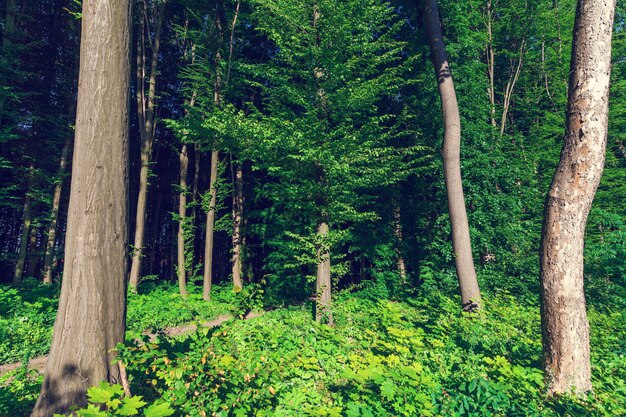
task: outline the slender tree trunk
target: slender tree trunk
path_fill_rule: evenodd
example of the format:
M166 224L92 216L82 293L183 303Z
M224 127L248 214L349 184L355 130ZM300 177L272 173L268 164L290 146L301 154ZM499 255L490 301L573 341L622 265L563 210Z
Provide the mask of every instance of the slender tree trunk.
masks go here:
M496 107L495 98L495 84L494 80L495 74L495 58L493 46L493 32L492 27L493 19L492 0L487 0L487 49L486 53L487 57L487 62L489 81L489 88L488 90L490 102L491 118L491 124L494 129L497 127L495 116Z
M5 72L10 60L10 56L12 53L13 39L15 35L15 31L17 10L17 0L7 0L3 36L2 49L0 59L0 71ZM2 124L6 99L5 94L0 94L0 127ZM0 78L5 86L7 80L6 75L0 77Z
M570 71L567 124L561 158L546 200L541 249L542 317L544 364L548 394L574 393L583 394L592 390L589 339L589 325L587 320L583 287L583 254L585 229L588 214L603 171L607 140L609 87L611 67L611 46L615 1L579 0L576 16Z
M242 246L241 242L242 230L243 206L243 174L242 165L239 163L234 163L235 167L233 201L233 228L232 241L233 245L232 264L232 268L233 286L235 291L240 291L243 286L241 274L241 266Z
M398 254L397 262L397 266L399 275L402 282L406 282L407 275L406 270L406 264L402 249L403 240L403 236L401 219L400 206L396 203L394 210L394 232L398 243L397 256Z
M517 64L515 70L511 75L507 83L505 90L503 105L503 109L500 127L500 133L501 137L504 133L506 128L506 122L512 96L515 86L518 80L523 62L523 58L525 49L525 40L522 40L520 47L519 56Z
M178 281L180 294L184 297L188 295L186 287L186 274L185 251L185 240L184 231L186 219L187 201L187 183L188 163L187 144L183 144L180 154L180 164L179 185L180 189L179 200L179 226L177 238L177 253L178 275Z
M210 301L212 281L213 259L214 237L215 209L217 193L217 175L219 164L219 154L217 150L213 150L211 154L210 183L210 200L207 213L206 236L204 263L203 296L203 300Z
M330 264L330 247L328 243L328 236L329 230L328 219L328 215L326 211L327 201L325 193L326 183L325 170L319 163L316 167L317 173L317 183L320 188L316 204L320 211L318 220L317 229L318 238L320 241L317 251L316 298L317 301L315 318L317 322L325 322L330 326L334 325L332 310L332 286ZM321 117L326 117L327 105L326 95L321 83L324 72L322 67L314 65L313 70L313 77L315 81L317 107L319 107ZM316 34L315 40L317 48L321 47L321 42L318 25L319 20L321 15L318 4L315 0L313 3L313 12L312 25Z
M25 196L20 239L18 259L14 272L12 283L14 285L18 285L22 283L23 276L28 247L32 216L32 200L31 193L33 185L34 167L31 163L29 170L29 177L28 188Z
M330 327L334 325L332 310L331 288L332 288L330 266L330 252L326 241L328 236L329 229L327 221L321 220L318 225L318 235L322 242L317 253L318 262L317 266L316 297L317 302L316 307L316 316L315 318L317 322L326 322Z
M43 280L44 284L52 284L52 264L54 256L54 249L56 238L56 233L63 185L69 152L72 142L72 136L68 135L62 150L58 176L54 189L50 223L48 228L47 239L44 261L43 276Z
M152 229L151 233L149 257L149 273L154 275L154 265L156 258L157 246L157 242L159 238L160 217L163 198L163 194L162 187L157 183L156 203L156 207L153 214Z
M463 192L460 165L460 151L461 139L460 116L455 91L441 30L437 0L424 0L427 29L431 52L431 56L435 69L442 105L444 125L444 136L442 153L445 179L451 225L456 269L460 287L463 309L467 311L475 311L481 307L481 298L472 256L471 242Z
M38 233L38 229L34 227L31 227L30 232L28 250L29 255L26 267L26 276L32 278L36 277L37 272L37 268L39 265L40 258L39 253L40 248L39 245Z
M145 27L148 26L146 4L144 2L144 16L141 26L141 35L138 40L137 57L137 101L139 124L141 136L141 161L139 191L137 203L135 236L129 284L132 291L136 292L141 274L144 245L147 201L149 184L149 175L151 163L152 150L156 128L155 114L156 94L156 85L158 70L158 60L160 48L161 29L168 0L162 0L161 4L155 17L155 23L154 36L150 43L152 47L148 93L145 92L146 69L145 60Z
M70 406L86 404L86 389L103 381L120 382L120 372L113 351L116 345L124 342L125 324L127 248L128 244L127 216L128 170L128 109L131 2L127 0L88 0L83 2L80 69L74 155L63 280L50 354L46 366L41 392L31 417L49 417L55 413L67 414Z

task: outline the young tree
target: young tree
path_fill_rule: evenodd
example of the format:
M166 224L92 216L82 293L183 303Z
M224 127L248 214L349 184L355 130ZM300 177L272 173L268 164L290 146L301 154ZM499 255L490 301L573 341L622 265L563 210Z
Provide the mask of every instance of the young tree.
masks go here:
M545 202L545 212L541 245L542 328L543 332L544 364L548 394L572 393L583 394L592 389L590 360L589 331L583 288L583 253L585 228L589 211L603 172L607 140L609 83L611 70L611 47L613 20L616 2L612 0L605 1L579 0L576 15L570 72L566 133L560 161Z
M120 369L113 363L115 346L124 341L125 319L127 247L128 135L128 117L130 16L131 0L85 0L83 4L79 83L75 143L63 280L52 344L40 395L31 417L48 417L54 413L66 413L71 405L86 403L86 388L102 381L120 381Z
M161 39L162 27L167 4L167 0L161 0L160 4L154 0L152 7L152 22L155 28L152 35L149 30L150 24L148 5L144 1L143 10L140 27L140 34L137 40L137 88L136 92L137 100L137 108L141 141L141 165L139 179L139 188L137 204L135 234L132 261L129 282L132 291L136 292L141 274L142 260L143 259L147 200L148 195L149 177L153 144L156 131L156 87ZM147 57L147 42L151 47L150 65L148 70L146 63ZM146 92L146 77L148 81L148 87Z
M434 65L441 100L444 123L444 136L442 154L447 195L451 226L456 269L461 293L463 310L468 311L479 310L481 297L473 261L469 228L463 192L460 165L460 156L461 134L460 118L456 95L443 40L439 15L437 0L424 0L424 9L432 61Z

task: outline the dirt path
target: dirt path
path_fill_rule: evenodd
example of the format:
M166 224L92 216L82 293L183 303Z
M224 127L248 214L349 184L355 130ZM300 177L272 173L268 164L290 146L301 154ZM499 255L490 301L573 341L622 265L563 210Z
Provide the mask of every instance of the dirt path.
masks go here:
M190 325L185 325L168 328L164 330L165 334L171 337L177 336L193 332L197 329L197 324L188 324ZM34 369L43 372L49 355L31 358L28 365L28 369ZM201 323L201 327L214 327L220 325L233 317L230 315L222 315L213 320L204 322ZM0 365L0 376L6 373L17 369L21 366L21 362L16 363ZM245 317L246 320L258 317L262 315L262 313L250 312ZM155 339L157 335L156 333L146 332L142 334L150 336L151 341Z

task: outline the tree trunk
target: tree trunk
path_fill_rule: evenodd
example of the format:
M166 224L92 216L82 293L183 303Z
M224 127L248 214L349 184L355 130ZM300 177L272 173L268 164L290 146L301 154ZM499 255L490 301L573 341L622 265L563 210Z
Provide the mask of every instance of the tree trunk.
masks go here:
M489 93L491 115L490 113L492 127L495 129L497 125L496 124L495 113L496 109L495 96L495 84L494 80L495 74L495 58L493 46L493 32L492 27L493 19L492 0L487 0L487 46L486 51L489 82L488 95Z
M399 275L402 283L406 282L407 275L406 270L406 264L402 248L403 242L403 238L401 218L400 207L397 201L394 210L394 233L397 240L398 247L397 252L397 266Z
M29 253L27 265L26 270L26 276L28 277L35 278L37 273L37 268L39 264L40 260L39 251L38 229L35 227L31 227L29 237L28 253Z
M163 0L155 17L155 26L154 37L150 43L152 47L148 93L146 98L145 89L145 77L146 73L145 58L145 42L144 38L145 26L148 26L147 13L145 9L141 27L141 35L138 40L137 61L137 100L139 124L141 137L141 161L139 191L137 203L135 235L129 284L132 291L136 292L141 274L144 246L146 215L151 158L156 126L155 117L156 85L158 70L158 59L160 48L161 31L167 0ZM144 2L144 10L147 3Z
M213 259L214 235L215 211L217 192L217 173L219 165L219 154L217 150L213 150L211 154L210 183L210 201L207 213L206 236L206 241L204 261L203 294L203 300L210 301L212 281Z
M180 294L184 297L188 295L186 287L186 274L185 251L185 235L184 231L185 227L187 203L187 182L188 162L187 145L183 143L180 155L180 166L179 185L180 189L179 200L179 226L177 238L177 249L178 281Z
M589 336L589 326L586 315L583 287L583 253L585 228L588 214L603 171L607 139L609 86L611 66L611 41L615 0L604 1L580 0L577 7L570 73L567 124L561 158L546 200L541 247L542 318L544 365L548 394L574 393L583 394L592 389L591 378Z
M0 71L5 74L10 61L10 56L12 53L13 39L15 35L15 31L17 10L17 0L7 0L3 36L2 49L0 59ZM4 109L6 101L6 98L4 94L0 94L0 125L1 127L4 114ZM1 84L6 85L7 80L6 75L0 78L4 82Z
M52 264L54 256L54 249L56 238L56 234L60 205L61 197L67 162L69 155L69 150L72 144L72 136L68 135L62 150L57 182L56 181L53 197L50 222L48 230L46 247L44 260L43 277L43 284L52 284Z
M22 283L24 269L26 261L32 217L32 201L31 194L33 183L34 167L31 163L29 170L29 177L28 188L25 196L20 239L18 258L16 265L12 282L14 286Z
M317 256L318 260L317 268L316 291L316 316L315 318L317 322L326 322L330 327L334 325L332 310L331 290L332 286L330 267L330 252L327 244L327 240L329 229L328 224L324 219L318 223L318 236L322 242L318 250Z
M240 291L243 287L241 275L241 266L242 246L241 242L242 230L243 206L243 174L242 165L239 163L234 163L235 166L233 201L233 230L232 241L233 245L232 264L233 287L236 292Z
M127 0L89 0L83 2L79 84L74 154L63 280L50 354L46 366L41 392L31 417L49 417L54 413L66 413L72 405L84 405L86 401L86 389L103 381L120 382L120 374L113 350L117 344L124 342L125 324L127 248L128 244L127 216L128 168L128 110L131 1Z
M452 233L452 240L455 257L455 263L462 300L462 306L465 311L475 311L481 308L481 298L472 256L471 242L463 192L460 165L460 146L461 137L460 118L456 95L442 36L437 0L424 0L426 24L432 59L435 69L442 105L444 125L444 135L442 152L444 171Z

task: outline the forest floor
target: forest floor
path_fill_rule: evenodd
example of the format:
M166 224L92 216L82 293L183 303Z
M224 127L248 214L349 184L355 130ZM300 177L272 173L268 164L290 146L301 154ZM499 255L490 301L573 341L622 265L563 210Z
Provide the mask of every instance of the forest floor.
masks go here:
M588 310L591 327L594 394L583 400L568 398L547 399L543 394L540 318L537 300L529 296L523 299L506 293L485 294L485 311L471 316L460 312L457 294L426 284L418 291L392 294L380 285L370 284L338 293L334 299L334 328L313 322L310 305L276 308L253 320L243 320L243 312L251 310L249 304L238 301L231 291L217 292L211 307L204 303L194 307L197 299L181 300L174 287L156 288L129 300L129 329L126 345L118 354L128 370L131 392L150 404L165 400L175 411L174 416L333 416L340 417L395 416L599 416L626 416L626 338L622 337L626 322L623 306L606 308L592 302ZM39 391L42 377L39 372L21 367L0 376L0 417L21 417L27 415ZM200 312L173 326L185 310L197 308ZM7 294L0 291L0 309L6 306ZM162 331L137 332L138 325L143 329L155 327ZM18 320L24 327L33 323ZM13 313L18 311L17 303L13 302ZM160 320L168 325L154 326ZM120 415L111 410L107 416Z
M231 315L222 315L213 320L206 321L196 324L192 323L185 325L177 326L164 329L162 333L169 337L176 337L194 332L200 327L209 327L207 328L218 326L227 321L233 318ZM48 355L44 355L29 359L28 368L34 370L41 372L45 369L48 357ZM16 370L22 366L22 361L13 363L0 365L0 376L6 373ZM150 341L155 341L159 333L152 331L147 331L141 334L147 336ZM249 312L245 317L245 319L260 317L262 313L254 312Z

